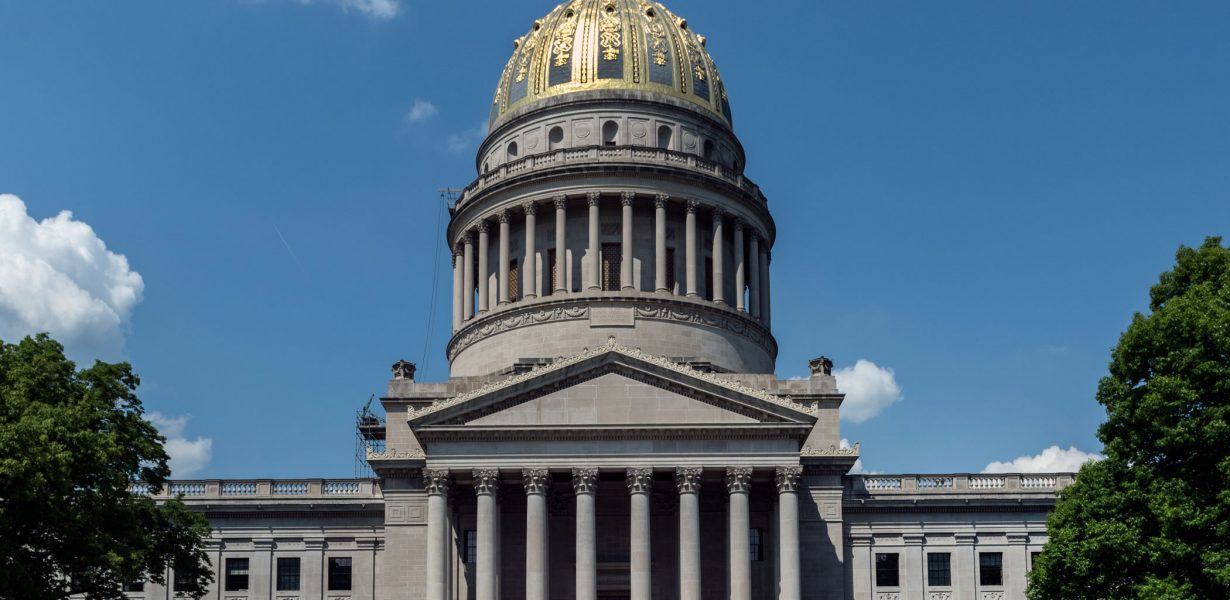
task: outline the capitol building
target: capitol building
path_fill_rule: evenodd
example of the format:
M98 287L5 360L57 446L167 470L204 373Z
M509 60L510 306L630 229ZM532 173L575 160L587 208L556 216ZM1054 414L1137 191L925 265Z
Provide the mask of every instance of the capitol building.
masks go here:
M773 309L773 268L776 227L766 196L744 171L748 161L736 133L726 82L688 21L653 0L570 0L529 24L503 68L490 107L490 128L476 155L476 177L453 206L447 236L452 268L452 335L445 350L451 367L447 381L417 381L413 364L398 361L381 402L387 420L368 426L370 479L176 481L149 493L157 498L180 494L215 527L206 544L217 577L208 599L239 600L1021 600L1027 573L1046 540L1045 517L1072 474L850 474L860 449L840 444L840 393L829 358L812 359L809 379L778 379L774 326ZM177 596L172 571L167 585L135 584L130 598L168 600Z

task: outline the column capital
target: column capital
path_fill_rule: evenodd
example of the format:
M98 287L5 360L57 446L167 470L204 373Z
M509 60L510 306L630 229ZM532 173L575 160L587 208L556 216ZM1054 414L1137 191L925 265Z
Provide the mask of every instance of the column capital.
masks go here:
M675 483L680 494L694 493L699 493L701 485L701 477L703 470L701 467L677 467L675 477Z
M464 253L464 242L459 242L453 246L452 250L454 258L460 258Z
M545 495L551 484L551 479L549 471L544 468L524 468L522 471L524 488L527 495Z
M647 494L651 492L653 487L653 470L650 468L636 467L628 467L626 473L626 479L627 485L631 494Z
M449 469L428 469L423 472L423 478L425 489L429 495L439 495L446 496L451 489L452 483Z
M713 220L715 224L721 224L726 216L726 211L718 206L713 209Z
M775 485L779 493L788 492L794 492L798 491L802 470L802 466L789 466L785 467L778 467L775 474Z
M747 227L747 234L751 240L755 242L759 242L762 238L761 234L756 228L752 227Z
M688 200L686 203L686 209L687 213L695 213L699 210L700 206L700 202L697 200Z
M498 469L474 469L473 472L475 492L479 495L497 495L500 487L500 474Z
M488 233L489 229L489 223L485 219L479 221L476 227L480 234L484 234Z
M558 210L562 210L566 209L567 199L566 195L562 194L557 194L552 197L554 206Z
M636 195L635 192L627 191L621 193L621 206L631 206Z
M747 493L750 489L752 469L749 467L728 467L725 480L728 493Z
M597 206L601 195L601 193L597 191L592 191L586 193L587 204L591 207Z
M654 197L655 208L664 208L669 199L669 195L664 193L657 193Z
M473 234L468 229L462 236L462 245L469 245L473 243Z
M578 467L572 469L573 485L576 494L595 494L598 482L598 469L594 467Z
M522 208L526 215L536 215L536 203L532 201L522 202Z
M499 223L504 224L509 223L510 217L508 210L502 210L497 213L497 219Z

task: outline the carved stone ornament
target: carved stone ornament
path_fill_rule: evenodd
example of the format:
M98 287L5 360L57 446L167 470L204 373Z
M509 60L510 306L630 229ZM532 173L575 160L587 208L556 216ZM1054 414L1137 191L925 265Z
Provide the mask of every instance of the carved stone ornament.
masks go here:
M660 209L664 209L669 199L668 195L663 193L655 194L654 200L655 204L655 208Z
M369 447L366 452L366 456L368 460L401 460L422 459L426 457L422 449L404 450L393 448L387 448L382 451L377 451Z
M927 600L953 600L953 595L951 591L932 591L927 594Z
M473 469L474 486L475 490L478 495L496 495L500 487L500 475L498 469Z
M598 481L598 469L593 467L580 467L572 469L573 483L574 490L576 494L595 494Z
M543 468L526 468L522 470L523 480L523 485L527 495L536 494L545 495L550 487L551 483L551 479L549 471Z
M801 456L817 457L832 456L859 456L860 442L855 442L853 446L848 448L844 448L836 445L830 445L826 447L821 447L805 446L800 452Z
M445 469L430 469L424 471L423 476L424 487L429 495L447 495L452 487L452 483L449 470Z
M567 197L561 194L553 196L553 202L556 210L565 210L567 203Z
M414 363L404 360L400 360L392 365L393 380L408 380L413 381L416 373L416 366Z
M592 191L587 193L586 197L588 206L594 207L598 206L599 198L600 200L601 193L596 191Z
M775 482L776 488L779 493L786 492L797 492L802 472L802 467L798 466L789 466L787 467L778 467L775 474Z
M536 215L536 203L531 201L527 201L522 204L522 207L526 215Z
M749 467L730 467L727 468L725 481L728 493L747 493L750 489L752 469Z
M653 470L649 468L627 468L626 480L630 493L636 494L639 493L646 494L651 492L653 487Z
M636 195L635 193L630 191L626 191L621 193L621 206L632 206L634 200Z
M680 494L689 493L699 493L701 485L701 478L703 470L701 467L680 467L676 469L675 480L676 485Z
M901 596L899 592L881 592L876 595L876 600L901 600Z
M477 228L480 234L487 234L489 230L489 225L488 221L484 220L480 220L477 225Z
M812 376L823 375L832 375L833 361L825 356L821 356L810 360L809 359L808 365Z
M507 224L510 220L510 216L509 211L505 210L501 210L497 215L497 219L499 223L503 224Z
M719 208L714 208L712 213L713 219L715 226L719 226L723 223L726 213L723 209Z
M1005 593L1001 591L983 591L980 596L980 600L1005 600Z
M688 200L685 205L687 213L693 214L697 212L701 206L699 201L695 200Z

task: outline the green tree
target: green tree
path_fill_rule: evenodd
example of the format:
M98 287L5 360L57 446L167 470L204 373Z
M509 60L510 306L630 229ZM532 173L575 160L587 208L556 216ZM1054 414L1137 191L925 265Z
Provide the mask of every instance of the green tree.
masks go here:
M83 594L88 598L121 599L124 584L146 579L164 583L167 566L187 578L186 594L200 597L213 579L201 541L210 530L202 515L189 511L179 499L160 503L129 490L134 479L160 487L169 475L163 437L143 416L142 404L135 394L139 381L128 364L95 363L91 368L79 370L64 355L60 344L43 334L12 345L0 341L0 600L37 600L65 598L71 594Z
M1110 373L1099 382L1097 398L1109 415L1097 434L1105 446L1105 460L1083 466L1074 484L1063 491L1048 523L1049 540L1029 577L1029 596L1036 600L1116 599L1125 598L1190 600L1230 598L1230 250L1221 246L1221 238L1208 238L1199 249L1180 247L1174 269L1162 275L1150 293L1150 315L1136 314L1111 355Z

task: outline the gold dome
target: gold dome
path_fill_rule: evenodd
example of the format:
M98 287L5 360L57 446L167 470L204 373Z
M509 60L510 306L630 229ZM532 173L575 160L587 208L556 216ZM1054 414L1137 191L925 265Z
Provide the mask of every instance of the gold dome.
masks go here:
M506 116L520 108L548 98L595 90L633 91L643 94L669 96L730 126L731 118L726 91L714 63L705 48L705 38L694 33L685 20L676 16L659 3L651 0L571 0L558 6L543 18L535 21L530 31L514 42L515 50L503 72L491 108L489 129L493 130Z

